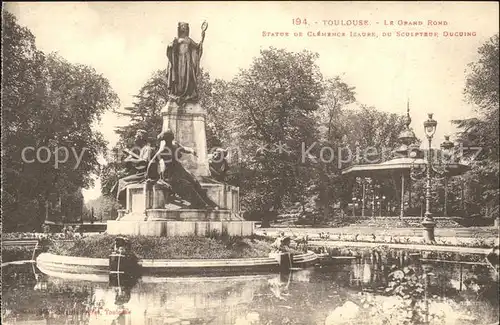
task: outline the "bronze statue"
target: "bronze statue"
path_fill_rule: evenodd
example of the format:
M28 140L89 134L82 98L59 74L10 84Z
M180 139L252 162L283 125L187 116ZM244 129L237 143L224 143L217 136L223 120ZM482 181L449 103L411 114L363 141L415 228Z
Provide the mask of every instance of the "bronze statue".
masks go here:
M216 148L212 154L212 156L209 161L209 169L212 177L216 180L220 182L226 182L226 177L229 167L227 160L226 160L228 153L226 149Z
M114 185L111 191L112 193L116 191L117 198L120 203L124 205L125 197L125 193L124 191L128 185L141 183L146 177L146 169L150 161L153 151L151 144L146 135L146 130L137 130L135 137L135 143L140 148L139 155L131 151L127 150L124 151L129 155L124 161L128 166L135 170L135 173L122 178ZM152 173L155 171L152 167L149 172Z
M173 192L183 199L189 202L191 208L201 208L218 209L217 204L210 199L195 176L185 169L181 163L180 158L183 153L197 155L195 150L191 148L185 147L175 141L173 132L170 129L160 133L157 138L160 144L158 150L149 163L148 170L157 168L154 164L159 160L160 168L160 180L165 183L169 184Z
M167 48L166 54L169 62L167 71L168 89L170 98L181 104L185 102L196 102L199 96L197 84L197 79L200 72L200 61L203 51L203 44L205 36L205 32L208 27L206 21L202 25L202 37L200 43L194 42L189 36L189 23L178 22L178 35Z

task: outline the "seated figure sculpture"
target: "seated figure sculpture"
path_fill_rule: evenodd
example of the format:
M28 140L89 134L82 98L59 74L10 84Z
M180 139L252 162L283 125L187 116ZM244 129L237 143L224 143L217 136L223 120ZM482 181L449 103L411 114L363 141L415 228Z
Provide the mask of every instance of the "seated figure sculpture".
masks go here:
M140 149L140 150L138 155L130 151L125 151L129 156L124 160L126 164L132 167L135 171L135 173L122 178L115 184L111 190L111 194L115 192L118 200L120 204L125 205L125 190L129 185L141 183L146 179L146 169L150 160L153 150L151 144L146 135L146 131L141 129L136 131L135 139L135 143ZM151 173L155 170L151 167L150 171Z
M200 209L217 209L218 205L209 198L199 182L193 174L186 170L180 161L181 155L184 153L196 155L196 151L191 148L185 147L175 141L173 131L167 130L158 135L159 146L158 150L149 162L148 171L148 175L150 169L158 168L154 165L158 160L160 167L160 181L169 184L172 191L184 200L189 202L191 208Z
M227 150L220 148L216 148L212 154L212 156L209 162L209 168L211 176L216 180L223 183L226 181L226 177L229 167L228 163L226 159L228 154Z

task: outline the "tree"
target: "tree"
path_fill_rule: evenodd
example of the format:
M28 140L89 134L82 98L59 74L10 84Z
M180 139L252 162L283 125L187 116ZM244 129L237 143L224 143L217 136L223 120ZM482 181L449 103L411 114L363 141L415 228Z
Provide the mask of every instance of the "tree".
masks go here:
M102 219L103 220L114 219L116 212L120 207L118 203L114 198L107 196L102 195L97 198L86 203L85 207L90 213L94 212L94 217L98 220Z
M213 148L222 146L227 148L231 146L235 135L236 127L234 119L236 115L234 102L231 101L232 97L228 95L230 91L230 83L220 79L211 80L209 73L202 71L199 80L200 100L200 105L207 111L206 122L207 147L209 151Z
M327 220L331 219L333 207L338 204L344 208L352 196L352 179L342 175L342 170L353 164L379 163L392 158L392 152L399 145L398 136L405 127L403 115L388 113L377 110L376 108L357 103L355 99L355 88L348 85L337 77L326 82L323 104L318 116L320 122L321 146L332 148L335 156L327 162L323 161L317 175L317 187L318 203L323 213L323 219ZM380 186L394 189L394 184L387 184L393 180L388 180Z
M22 144L29 134L18 131L28 129L32 124L30 113L30 107L40 107L43 89L41 81L43 73L42 67L44 59L44 54L36 49L34 35L27 29L18 25L14 16L7 11L3 11L3 31L2 35L3 47L2 100L2 181L2 194L3 220L4 230L12 229L18 214L25 215L36 215L37 204L35 191L26 196L25 192L30 188L29 183L20 181L23 166L23 162L19 159L22 148ZM12 145L18 142L18 146Z
M135 97L138 100L130 107L126 107L124 112L118 114L130 117L131 123L124 127L119 128L117 132L120 136L119 142L128 146L133 146L133 140L138 129L142 129L146 131L150 139L154 139L161 131L162 123L162 118L161 111L167 103L168 99L166 74L166 70L157 70L152 75L140 89L138 93Z
M4 210L4 231L38 229L44 220L50 196L59 197L92 184L91 174L97 171L97 157L104 149L106 144L101 134L93 130L92 126L106 110L114 108L118 102L117 96L112 90L107 79L88 66L72 64L54 54L46 55L36 49L34 37L29 30L18 25L14 16L8 12L4 12L3 28L4 56L2 119L4 133L2 158L4 166L2 171L3 187L2 203Z
M465 99L476 107L478 117L453 121L459 129L457 136L458 140L463 143L466 149L465 156L470 158L472 157L470 169L463 177L468 195L467 200L479 203L484 212L496 217L499 213L499 202L500 195L498 186L499 182L499 35L497 34L478 49L479 59L469 64L469 71L466 76L464 92ZM479 155L476 153L480 149Z
M244 171L241 181L242 204L248 210L277 211L287 202L297 199L304 190L304 186L310 175L311 167L302 162L301 149L303 144L308 146L317 140L316 124L313 113L319 108L322 91L322 76L315 62L317 55L307 51L297 53L272 48L261 51L259 58L255 58L249 69L243 70L231 82L228 93L237 110L234 120L239 130L237 144L241 152L240 169Z
M362 104L359 110L354 110L346 111L344 115L347 145L354 156L356 149L360 150L359 162L357 157L353 157L351 163L361 164L374 163L379 163L392 158L392 152L400 145L398 137L405 128L405 116L401 114L383 112L373 107L369 107ZM369 153L370 148L374 148L373 153Z
M464 94L468 102L473 103L481 110L488 112L498 109L499 95L499 34L496 34L478 49L479 58L477 62L473 62L468 65L470 69L465 82Z
M318 203L323 212L323 220L329 220L331 216L332 205L339 197L340 190L344 185L345 181L341 176L341 168L338 155L340 148L345 144L344 140L346 133L345 125L343 123L343 116L345 107L355 102L355 88L350 86L338 77L324 81L324 92L322 98L322 104L316 115L319 121L320 143L322 148L332 148L334 156L319 160L318 168L316 171L317 185L310 188L317 193L310 193L317 196Z

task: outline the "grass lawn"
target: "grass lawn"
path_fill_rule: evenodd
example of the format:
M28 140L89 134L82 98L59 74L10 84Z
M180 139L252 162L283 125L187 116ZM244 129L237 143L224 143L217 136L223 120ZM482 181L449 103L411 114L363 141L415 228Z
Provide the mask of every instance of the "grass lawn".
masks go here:
M214 259L267 257L271 250L271 241L263 237L256 236L241 238L243 237L231 237L223 236L215 238L199 237L161 237L129 236L128 238L131 244L132 250L138 258L147 259L182 259L186 258L195 259ZM48 252L60 255L99 258L108 258L114 244L114 240L116 236L101 234L78 239L71 242L62 242L56 241L51 244Z

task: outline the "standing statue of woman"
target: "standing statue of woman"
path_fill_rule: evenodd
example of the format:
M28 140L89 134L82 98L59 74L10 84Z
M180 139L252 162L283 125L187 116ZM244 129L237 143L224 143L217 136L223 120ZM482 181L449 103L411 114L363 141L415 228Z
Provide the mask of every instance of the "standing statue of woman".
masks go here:
M170 130L166 130L158 135L159 146L158 150L149 163L148 169L155 168L154 163L157 159L160 160L160 169L161 171L160 178L171 186L172 190L183 199L191 203L191 208L204 209L202 208L218 209L218 205L209 198L194 175L187 171L181 163L180 158L183 153L192 154L196 156L196 151L191 148L185 147L178 143L174 139L174 133Z
M198 100L199 96L197 84L197 78L200 72L200 61L203 51L203 44L205 36L205 32L208 27L206 21L202 25L202 38L199 44L195 42L189 37L189 23L178 22L178 35L167 48L166 54L169 62L167 71L168 89L170 97L178 103L181 104L189 101L194 102Z

